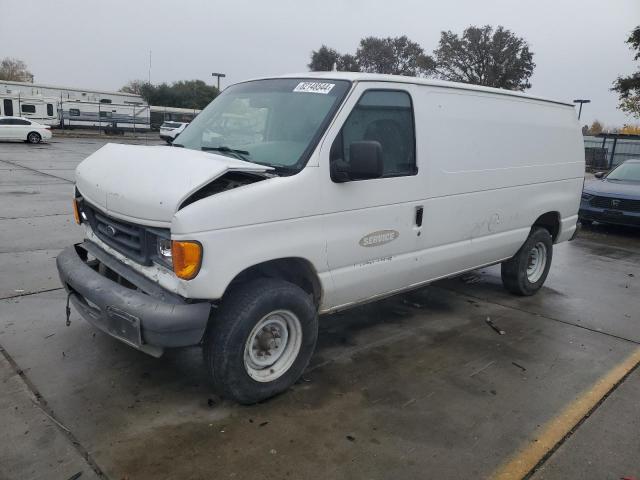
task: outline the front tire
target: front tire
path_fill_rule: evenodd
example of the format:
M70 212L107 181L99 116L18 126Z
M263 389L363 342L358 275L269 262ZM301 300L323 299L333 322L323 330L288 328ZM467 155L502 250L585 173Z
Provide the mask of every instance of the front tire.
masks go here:
M204 347L204 356L209 375L216 389L222 396L244 404L253 404L271 397L286 390L298 380L311 359L318 335L318 314L309 294L294 284L278 279L263 278L248 282L233 289L224 297L205 338Z
M528 238L513 258L501 263L501 276L504 287L511 293L522 296L530 296L534 294L542 287L547 276L552 262L553 244L551 234L543 227L533 227Z
M27 136L27 142L31 144L36 144L40 143L41 139L41 135L36 132L30 132Z

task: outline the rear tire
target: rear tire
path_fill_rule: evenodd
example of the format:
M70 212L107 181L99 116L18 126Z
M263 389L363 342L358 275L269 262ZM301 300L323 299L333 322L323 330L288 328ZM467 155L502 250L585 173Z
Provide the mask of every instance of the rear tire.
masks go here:
M318 314L310 295L298 286L279 279L261 278L238 286L225 295L205 337L203 349L206 367L216 389L223 397L232 399L242 404L253 404L283 392L296 382L307 366L314 351L318 333Z
M36 132L30 132L27 136L27 142L31 144L36 144L40 143L41 139L41 135Z
M547 229L540 227L533 227L528 238L513 258L501 263L501 276L504 287L511 293L522 296L529 296L534 294L542 287L550 269L552 258L553 240Z

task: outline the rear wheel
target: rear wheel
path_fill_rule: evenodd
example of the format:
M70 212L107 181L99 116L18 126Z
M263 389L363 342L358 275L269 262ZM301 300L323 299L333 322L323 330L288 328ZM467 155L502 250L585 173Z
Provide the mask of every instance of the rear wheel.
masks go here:
M524 296L529 296L534 294L542 287L550 269L552 259L553 243L551 235L544 227L533 227L527 240L513 258L502 263L501 270L502 281L505 288L512 293Z
M298 286L282 280L265 278L255 280L239 286L226 294L205 338L204 349L206 366L216 388L223 396L244 404L252 404L273 396L287 389L302 375L314 351L318 332L318 315L310 296Z
M36 132L30 132L27 137L27 139L28 143L35 144L36 144L40 143L41 139L41 135Z

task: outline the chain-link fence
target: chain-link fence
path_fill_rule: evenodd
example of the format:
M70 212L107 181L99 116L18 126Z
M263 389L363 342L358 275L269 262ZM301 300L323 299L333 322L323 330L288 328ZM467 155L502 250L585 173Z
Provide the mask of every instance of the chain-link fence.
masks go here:
M604 134L597 136L584 136L585 154L585 158L587 169L594 170L608 170L618 165L631 158L640 158L640 135Z

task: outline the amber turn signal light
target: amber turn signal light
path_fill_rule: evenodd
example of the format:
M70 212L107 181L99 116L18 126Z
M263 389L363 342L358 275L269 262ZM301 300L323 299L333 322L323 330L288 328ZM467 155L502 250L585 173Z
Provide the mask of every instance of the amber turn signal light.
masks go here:
M173 240L171 248L172 252L172 259L173 269L175 273L179 278L187 280L195 278L200 269L202 258L202 246L199 242L193 241L177 241Z
M73 212L75 221L79 226L81 223L81 219L78 206L78 201L74 197L73 202Z

